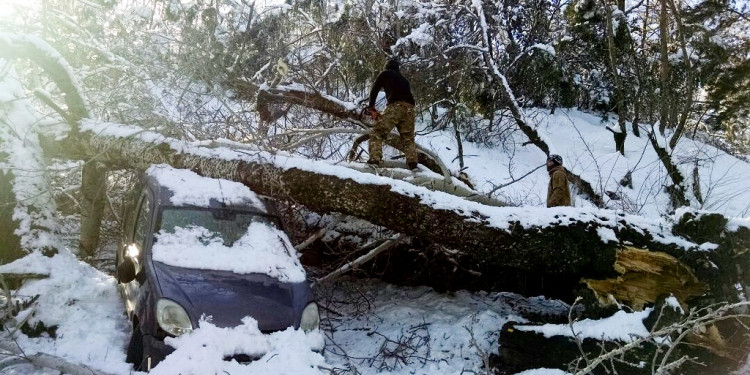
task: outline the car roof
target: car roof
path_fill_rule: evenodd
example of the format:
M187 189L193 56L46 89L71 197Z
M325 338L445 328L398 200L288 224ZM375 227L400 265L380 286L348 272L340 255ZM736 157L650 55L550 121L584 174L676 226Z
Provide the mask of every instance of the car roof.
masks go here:
M265 198L255 193L246 186L238 182L201 176L196 173L186 169L178 169L165 164L153 165L146 170L142 178L144 183L154 194L157 205L163 206L221 208L239 209L269 214L269 208Z

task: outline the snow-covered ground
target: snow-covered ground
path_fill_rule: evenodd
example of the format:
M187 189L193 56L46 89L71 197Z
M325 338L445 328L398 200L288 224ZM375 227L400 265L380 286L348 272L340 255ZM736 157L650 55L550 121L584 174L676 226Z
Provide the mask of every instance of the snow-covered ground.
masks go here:
M232 329L220 328L206 322L190 334L167 341L178 349L151 372L158 374L209 374L226 372L234 374L328 374L330 369L363 374L444 374L481 373L486 356L495 352L500 327L509 320L524 322L523 313L561 313L569 308L564 303L539 297L527 298L508 293L472 293L438 294L428 287L412 288L395 287L375 280L346 280L321 288L319 302L324 308L322 331L307 334L291 329L269 335L261 335L253 319L246 319L243 325ZM40 294L31 322L42 321L48 326L58 325L54 339L45 335L35 338L17 335L17 344L26 354L45 353L61 357L69 361L112 374L130 374L133 368L125 362L125 351L130 331L122 303L116 292L115 279L92 268L69 253L60 253L51 258L35 254L1 267L0 272L24 271L50 275L46 279L27 282L16 296L23 299ZM247 365L224 361L224 356L237 352L264 354L260 359ZM325 356L312 350L324 336L326 340ZM14 369L21 374L36 373L37 369L27 365ZM18 315L20 320L32 311L25 311Z

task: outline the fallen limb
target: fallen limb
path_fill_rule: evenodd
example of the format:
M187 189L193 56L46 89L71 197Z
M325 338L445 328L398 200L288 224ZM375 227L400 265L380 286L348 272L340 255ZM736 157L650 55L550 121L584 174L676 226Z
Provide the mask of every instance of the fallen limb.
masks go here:
M39 353L30 355L25 355L14 341L13 343L4 340L0 340L0 349L7 351L13 355L13 359L4 364L7 367L23 363L27 363L41 367L56 370L62 373L72 375L113 375L113 374L86 366L70 362L63 358L43 353Z
M366 254L358 258L351 262L347 263L338 269L317 280L318 283L323 283L331 280L365 263L384 251L387 250L407 237L406 235L401 234L397 236L387 240Z

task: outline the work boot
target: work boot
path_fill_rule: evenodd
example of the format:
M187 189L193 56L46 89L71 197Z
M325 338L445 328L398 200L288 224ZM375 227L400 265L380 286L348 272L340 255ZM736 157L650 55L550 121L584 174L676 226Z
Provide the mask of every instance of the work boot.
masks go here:
M409 169L413 170L417 169L418 163L416 162L408 162L407 165Z

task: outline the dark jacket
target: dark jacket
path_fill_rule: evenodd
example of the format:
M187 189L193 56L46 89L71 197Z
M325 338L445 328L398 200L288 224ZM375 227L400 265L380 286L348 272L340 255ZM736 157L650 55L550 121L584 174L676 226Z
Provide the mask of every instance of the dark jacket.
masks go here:
M571 196L568 184L567 174L564 168L558 165L548 170L550 177L547 199L547 207L566 206L571 206Z
M392 69L387 69L379 74L374 83L370 93L369 107L374 108L378 93L382 88L385 92L388 105L397 102L405 102L413 105L415 102L411 91L409 82L398 70Z

